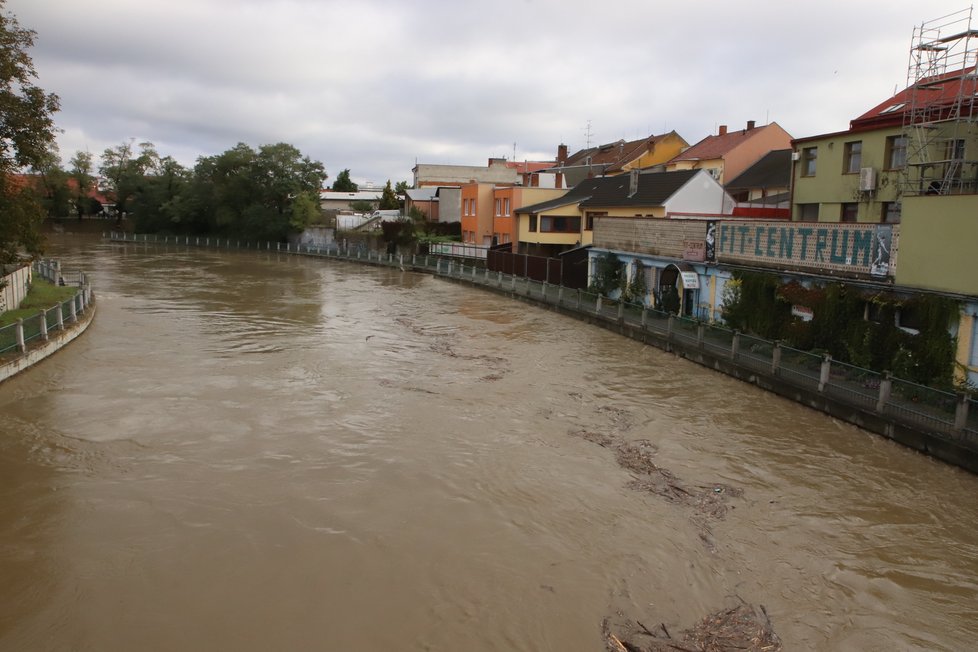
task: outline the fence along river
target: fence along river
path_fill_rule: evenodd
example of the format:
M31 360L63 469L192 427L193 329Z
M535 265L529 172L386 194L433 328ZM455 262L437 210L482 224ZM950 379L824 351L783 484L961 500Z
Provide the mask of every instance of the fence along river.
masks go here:
M0 649L157 650L186 649L454 649L487 650L603 649L601 619L619 612L677 631L738 600L764 605L787 650L967 649L978 635L972 609L978 594L978 479L873 435L635 341L506 298L411 272L260 252L211 252L188 247L53 241L50 253L71 268L90 271L100 311L86 335L52 358L0 387L0 500ZM641 448L683 488L726 487L726 513L715 517L644 487L605 442Z

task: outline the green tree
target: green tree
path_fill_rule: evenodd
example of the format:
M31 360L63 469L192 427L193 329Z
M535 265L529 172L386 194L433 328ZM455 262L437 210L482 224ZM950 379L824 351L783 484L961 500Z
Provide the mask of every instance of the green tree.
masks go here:
M403 180L396 183L394 188L395 194L400 196L405 194L407 190L411 188L406 180Z
M350 179L350 169L345 169L339 173L338 173L332 185L332 190L336 192L358 192L358 185Z
M189 172L172 157L167 156L158 159L153 166L143 176L137 192L130 201L129 207L131 208L137 231L144 232L178 232L187 230L182 225L184 194L189 184Z
M289 225L291 229L298 232L302 231L311 224L320 223L322 216L322 210L319 198L318 193L302 192L297 195L293 201Z
M70 178L74 180L74 184L70 188L72 201L78 218L80 221L84 214L89 211L92 206L89 197L95 187L94 164L93 157L89 152L78 151L70 162L71 167L69 171Z
M595 270L591 280L591 290L603 296L608 297L617 290L621 289L624 277L624 263L612 252L608 251L595 260Z
M358 213L371 213L374 209L373 205L370 201L362 200L356 200L349 203L350 209Z
M149 142L140 143L137 151L133 146L133 139L103 151L100 171L107 183L109 194L114 198L116 211L120 219L132 210L132 204L137 195L145 190L147 176L159 170L160 158L153 144Z
M393 189L390 180L388 180L383 191L379 204L379 210L400 210L400 202Z
M33 175L32 184L43 212L49 217L63 217L69 215L72 210L72 201L68 181L69 175L61 168L61 161L56 146L52 145L41 160L30 169Z
M40 222L44 216L33 191L10 176L18 170L39 167L53 146L55 134L53 116L60 108L57 95L46 93L34 83L38 75L27 51L33 46L36 33L32 30L22 28L14 16L6 12L4 0L0 0L0 216L0 263L14 262L22 249L32 255L38 255L42 249L43 240L40 234Z
M186 192L175 201L174 218L193 232L260 240L281 240L319 216L319 192L326 177L322 164L302 155L294 146L283 143L261 146L257 151L243 142L219 155L199 158Z

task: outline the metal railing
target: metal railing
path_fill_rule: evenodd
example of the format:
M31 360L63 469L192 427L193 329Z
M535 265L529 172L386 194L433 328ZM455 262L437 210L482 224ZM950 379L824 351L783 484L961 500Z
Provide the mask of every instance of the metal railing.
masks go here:
M19 355L25 353L31 344L37 341L47 341L53 331L63 331L78 320L90 307L94 296L86 275L78 271L67 273L62 271L59 262L43 260L34 262L33 273L46 280L63 285L72 285L78 288L74 295L70 298L6 326L0 328L0 355Z
M485 266L454 258L428 254L409 257L373 251L361 245L345 246L336 244L320 247L279 243L251 243L226 239L122 234L112 233L109 237L116 241L215 247L225 249L258 250L316 256L423 271L510 293L585 316L593 317L659 335L674 346L705 352L798 388L826 395L839 402L876 413L901 422L978 447L978 402L970 396L922 386L884 374L833 360L828 356L792 348L780 343L734 331L722 325L659 311L638 303L613 301L583 289L573 289L516 275L488 270Z

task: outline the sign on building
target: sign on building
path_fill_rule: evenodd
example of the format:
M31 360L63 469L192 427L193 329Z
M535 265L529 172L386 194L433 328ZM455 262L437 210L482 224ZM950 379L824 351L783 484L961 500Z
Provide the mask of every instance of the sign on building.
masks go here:
M829 224L785 222L756 224L747 222L720 221L716 255L719 262L746 263L816 271L837 271L883 277L891 275L890 260L893 233L891 225L859 224Z

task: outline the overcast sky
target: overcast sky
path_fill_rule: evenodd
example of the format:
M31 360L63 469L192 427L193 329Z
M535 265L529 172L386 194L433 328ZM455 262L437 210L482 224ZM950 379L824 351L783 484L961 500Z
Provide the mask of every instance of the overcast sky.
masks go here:
M484 165L490 156L516 160L552 160L561 141L572 151L591 145L675 130L692 145L724 124L735 130L749 121L778 123L796 138L845 129L850 120L905 86L913 28L928 20L970 8L967 0L819 0L811 2L656 0L344 0L7 0L6 9L39 35L32 53L42 88L61 97L59 149L66 163L78 149L96 154L130 139L154 142L159 152L192 167L197 157L218 154L241 142L254 146L285 141L326 166L331 179L346 167L358 183L409 180L415 162Z

